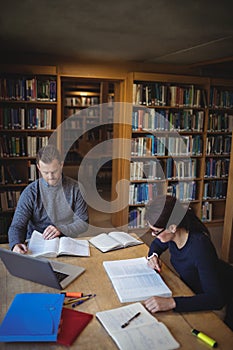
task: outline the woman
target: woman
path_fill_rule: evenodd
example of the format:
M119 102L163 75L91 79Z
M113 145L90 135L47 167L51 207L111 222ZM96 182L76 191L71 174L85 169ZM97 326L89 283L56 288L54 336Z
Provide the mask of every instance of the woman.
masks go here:
M160 256L165 250L169 249L171 263L182 280L191 288L195 295L191 296L182 296L165 298L155 296L151 297L144 302L146 307L151 313L162 311L173 310L177 312L187 312L205 310L218 310L228 303L232 295L233 290L232 285L233 278L232 267L219 259L215 249L210 239L210 235L208 230L205 226L198 218L190 207L186 208L174 197L168 196L162 196L155 199L147 208L145 218L155 240L151 244L148 256L148 265L152 268L160 272Z

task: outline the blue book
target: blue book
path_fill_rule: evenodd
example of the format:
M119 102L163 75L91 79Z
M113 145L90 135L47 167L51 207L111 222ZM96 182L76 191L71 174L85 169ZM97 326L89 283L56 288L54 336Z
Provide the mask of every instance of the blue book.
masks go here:
M64 294L34 293L23 293L21 294L16 294L0 326L0 342L7 342L57 342L58 330L60 322L62 309L65 295Z

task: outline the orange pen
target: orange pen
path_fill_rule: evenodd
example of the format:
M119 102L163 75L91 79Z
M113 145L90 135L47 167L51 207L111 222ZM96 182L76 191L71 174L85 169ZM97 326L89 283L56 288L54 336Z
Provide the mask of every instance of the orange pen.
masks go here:
M83 296L83 293L81 292L63 292L60 294L65 294L65 297L75 298L79 298Z

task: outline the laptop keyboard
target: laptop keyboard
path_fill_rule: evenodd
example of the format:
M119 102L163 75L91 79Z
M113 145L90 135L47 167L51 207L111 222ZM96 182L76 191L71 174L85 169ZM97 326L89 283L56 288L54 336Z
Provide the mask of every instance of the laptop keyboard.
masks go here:
M64 273L54 270L54 272L56 276L58 281L60 282L65 279L68 275Z

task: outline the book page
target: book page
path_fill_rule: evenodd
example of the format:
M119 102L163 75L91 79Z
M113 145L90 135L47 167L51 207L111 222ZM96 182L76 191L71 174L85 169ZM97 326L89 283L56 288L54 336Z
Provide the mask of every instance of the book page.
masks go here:
M136 275L140 275L151 274L152 270L147 264L147 259L144 257L140 257L142 258L128 259L111 261L107 261L103 263L105 268L111 277L122 277L130 275L132 276Z
M120 242L124 247L131 246L139 244L140 244L144 243L140 241L133 237L129 234L125 232L117 231L113 231L109 233L109 236Z
M95 237L93 237L88 241L103 252L107 252L107 251L119 248L123 248L122 244L118 242L107 234L105 233L103 233L98 235Z
M28 247L29 251L29 254L36 257L37 256L56 257L58 253L59 245L59 238L57 237L51 240L45 240L40 232L34 230L30 239Z
M60 239L60 243L58 255L66 255L85 256L90 256L89 244L87 240L81 240L75 239L68 237L61 237Z
M152 296L157 296L170 297L172 293L159 274L149 267L147 265L147 261L144 257L142 258L130 259L114 261L105 261L103 264L106 271L121 302L129 302L145 300Z
M110 310L98 312L96 315L97 319L101 322L104 327L116 343L120 349L125 350L157 349L162 350L176 349L180 346L163 323L157 321L157 319L150 314L140 303L135 303L133 304ZM129 323L128 327L122 328L121 325L128 321L134 315L138 313L140 311L140 315Z

